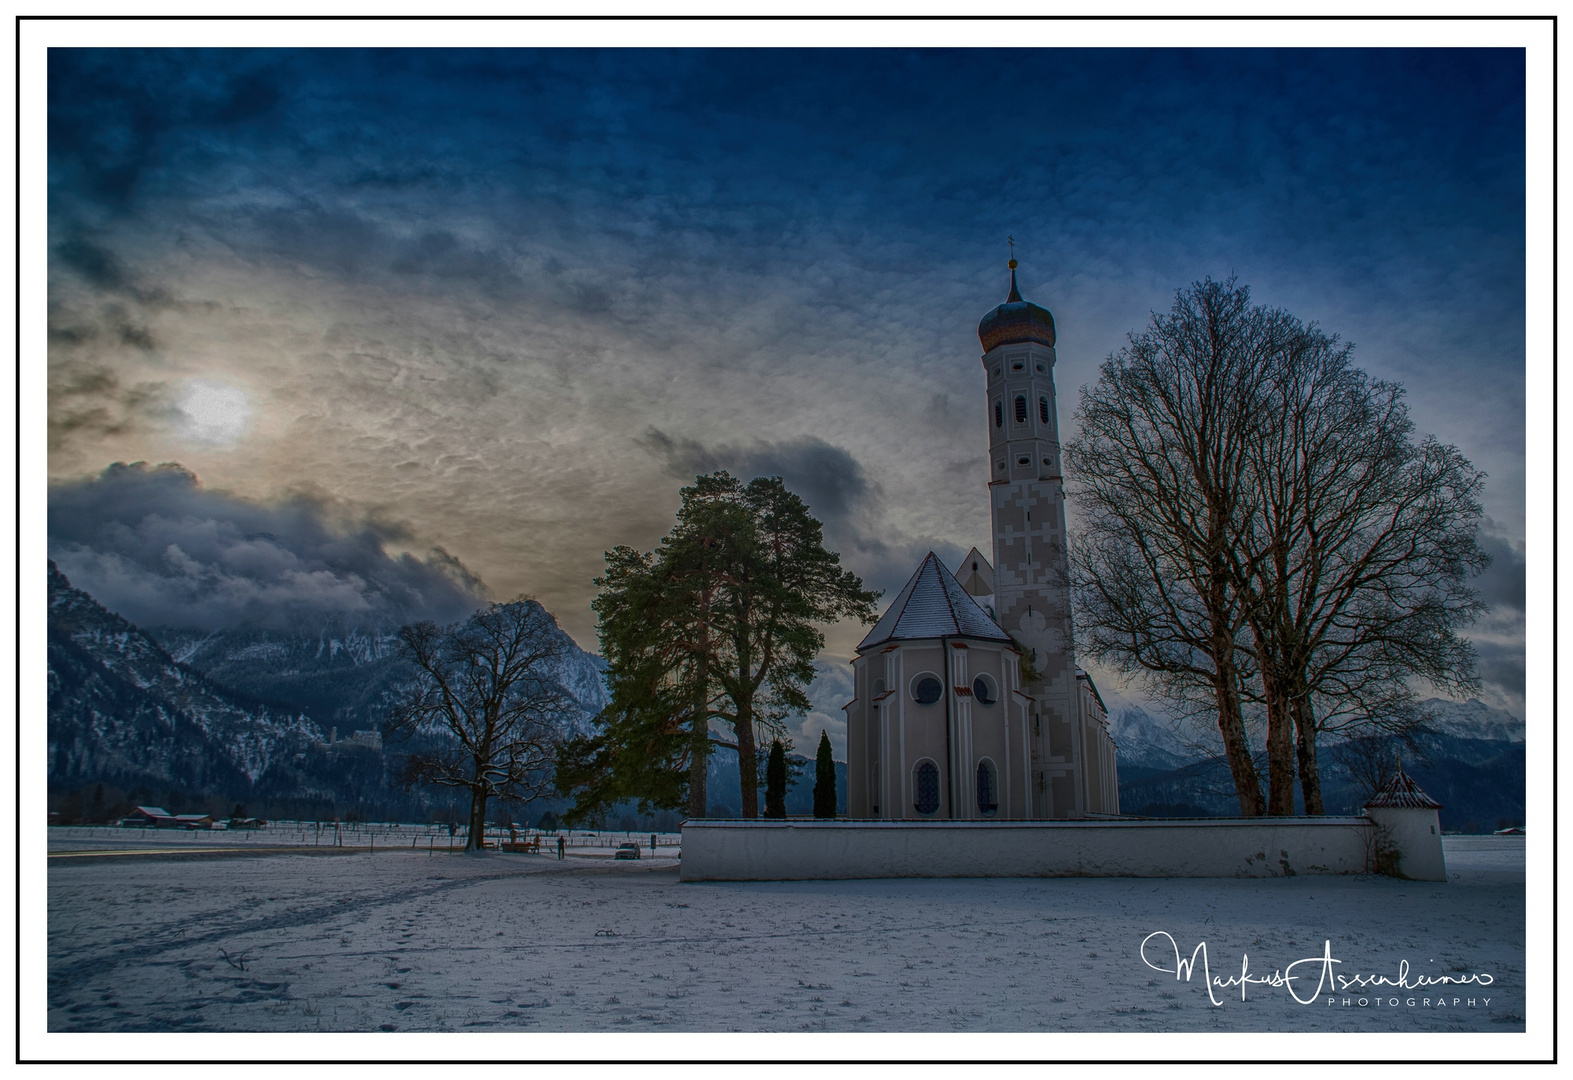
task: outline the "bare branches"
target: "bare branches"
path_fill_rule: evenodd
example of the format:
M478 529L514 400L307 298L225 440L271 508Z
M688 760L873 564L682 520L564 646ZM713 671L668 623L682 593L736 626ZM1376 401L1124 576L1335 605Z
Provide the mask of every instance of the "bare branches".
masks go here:
M1250 306L1247 289L1208 280L1177 294L1175 306L1103 365L1098 385L1083 391L1080 437L1065 449L1085 537L1074 558L1083 650L1139 678L1160 697L1191 705L1211 693L1244 813L1249 813L1254 776L1240 718L1240 699L1261 703L1267 717L1268 813L1292 813L1296 771L1309 813L1322 809L1315 754L1317 733L1405 732L1415 725L1413 681L1420 679L1454 693L1476 686L1470 645L1456 633L1483 609L1467 581L1487 564L1476 542L1483 477L1452 447L1414 437L1400 386L1372 379L1350 363L1350 347L1281 311Z
M469 849L480 846L488 799L528 800L549 788L556 747L578 707L555 678L568 643L552 616L534 601L522 598L511 603L490 605L463 623L441 628L427 621L402 628L399 639L417 674L390 715L384 731L392 740L424 735L432 745L408 755L403 781L469 789L472 797Z

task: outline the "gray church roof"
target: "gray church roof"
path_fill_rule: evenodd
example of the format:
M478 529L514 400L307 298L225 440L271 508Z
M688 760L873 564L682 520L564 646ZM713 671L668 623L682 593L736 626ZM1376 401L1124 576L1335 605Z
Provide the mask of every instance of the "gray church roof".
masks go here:
M889 641L922 639L955 636L1005 642L1012 641L963 589L955 577L931 551L897 597L857 648L859 652Z

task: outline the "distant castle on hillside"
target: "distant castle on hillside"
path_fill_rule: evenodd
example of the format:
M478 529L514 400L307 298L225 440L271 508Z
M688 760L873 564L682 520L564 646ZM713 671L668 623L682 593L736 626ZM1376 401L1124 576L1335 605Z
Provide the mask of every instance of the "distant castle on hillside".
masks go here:
M317 744L333 750L364 748L380 753L383 749L382 734L376 730L355 730L352 736L342 740L338 738L336 727L331 727L329 741Z
M1108 730L1106 710L1089 674L1077 668L1073 651L1068 557L1054 383L1055 329L1051 312L1020 297L1012 258L1008 300L983 317L978 329L986 382L990 439L989 468L994 563L972 548L955 575L931 551L861 644L853 661L855 699L848 703L848 814L854 818L925 819L1060 819L1119 814L1116 748Z

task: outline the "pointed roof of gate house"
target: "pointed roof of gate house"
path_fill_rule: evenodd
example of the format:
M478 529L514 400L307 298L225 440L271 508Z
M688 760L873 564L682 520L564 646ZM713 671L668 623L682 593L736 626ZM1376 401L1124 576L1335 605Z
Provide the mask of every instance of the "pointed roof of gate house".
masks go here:
M1395 761L1396 769L1394 774L1373 797L1365 803L1365 807L1388 808L1440 809L1442 805L1422 791L1417 783L1402 770L1401 765Z
M1008 643L1012 640L966 592L954 576L932 550L874 627L857 647L859 652L890 641L928 639L953 636Z

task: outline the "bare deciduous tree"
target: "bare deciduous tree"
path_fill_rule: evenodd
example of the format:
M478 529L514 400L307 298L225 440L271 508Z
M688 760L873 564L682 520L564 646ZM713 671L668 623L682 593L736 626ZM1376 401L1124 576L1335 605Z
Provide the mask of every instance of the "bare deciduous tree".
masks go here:
M393 739L407 739L418 734L430 737L433 746L410 753L402 779L408 784L423 783L468 790L471 800L466 851L482 848L488 800L528 800L545 792L551 781L556 746L566 723L575 715L578 707L556 679L567 641L554 618L533 600L522 598L506 604L493 604L460 623L442 628L428 621L401 628L399 640L417 673L390 715L384 731Z
M1073 559L1081 647L1089 657L1141 675L1146 689L1167 700L1193 702L1199 691L1211 697L1242 816L1261 815L1265 806L1241 710L1238 638L1246 623L1231 550L1243 521L1256 512L1246 467L1262 419L1250 407L1252 387L1271 337L1261 311L1250 307L1246 290L1208 280L1178 294L1169 315L1154 315L1152 325L1104 363L1096 386L1085 388L1077 415L1080 432L1064 449L1080 533Z
M1400 386L1372 379L1350 364L1348 346L1280 313L1276 319L1280 340L1258 385L1259 410L1273 421L1251 449L1251 472L1260 512L1245 520L1236 553L1239 589L1246 596L1262 701L1269 715L1269 814L1292 814L1297 772L1306 813L1323 813L1316 749L1318 732L1348 728L1399 733L1414 720L1412 680L1418 678L1452 693L1477 688L1472 649L1455 631L1483 609L1467 582L1489 561L1476 542L1483 477L1455 449L1428 437L1416 443Z
M1142 675L1148 689L1192 712L1203 693L1211 697L1243 814L1292 814L1297 774L1307 813L1322 813L1317 734L1400 734L1417 724L1415 680L1456 693L1476 686L1471 646L1456 632L1482 610L1467 582L1488 563L1476 540L1483 478L1453 447L1414 438L1399 386L1373 380L1350 364L1350 347L1285 313L1251 306L1247 289L1207 280L1177 294L1175 306L1103 365L1097 385L1083 391L1080 434L1065 451L1083 536L1074 559L1082 645L1089 656ZM1242 717L1242 697L1265 711L1268 789L1264 807Z

